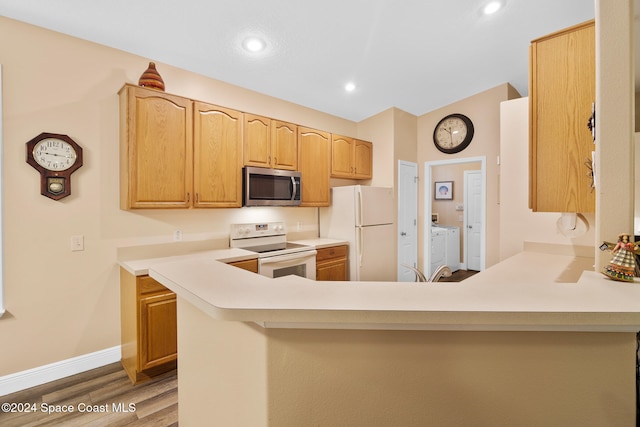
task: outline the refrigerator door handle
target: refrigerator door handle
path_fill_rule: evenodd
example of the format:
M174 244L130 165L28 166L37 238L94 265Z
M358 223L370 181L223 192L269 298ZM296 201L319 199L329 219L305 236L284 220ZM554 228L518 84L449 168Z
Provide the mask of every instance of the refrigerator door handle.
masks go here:
M364 225L363 222L363 212L362 195L361 191L358 189L356 190L357 198L356 205L357 213L356 211L357 219L358 223L356 225L360 226Z
M361 268L363 264L362 262L363 256L363 237L362 228L360 227L356 227L357 231L357 243L356 247L358 252L357 256L358 258L359 267Z

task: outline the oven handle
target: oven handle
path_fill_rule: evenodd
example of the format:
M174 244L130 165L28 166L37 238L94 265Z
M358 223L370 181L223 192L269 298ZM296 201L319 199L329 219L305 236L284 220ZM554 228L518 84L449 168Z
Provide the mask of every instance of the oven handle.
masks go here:
M263 258L259 258L260 264L267 264L286 261L305 258L317 255L317 250L312 250L310 251L303 251L290 254L278 255L271 257Z

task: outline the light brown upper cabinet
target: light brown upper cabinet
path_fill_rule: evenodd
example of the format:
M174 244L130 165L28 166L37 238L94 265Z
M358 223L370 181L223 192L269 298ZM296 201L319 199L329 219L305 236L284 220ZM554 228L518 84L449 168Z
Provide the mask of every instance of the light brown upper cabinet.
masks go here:
M190 206L192 182L192 100L154 90L126 84L120 91L120 203L122 209L143 208L185 208Z
M240 207L242 203L241 169L242 165L242 112L207 104L154 90L126 84L120 91L120 188L122 209L155 208L224 207Z
M349 137L333 134L331 136L331 177L337 178L358 179L370 179L372 175L372 143L359 140Z
M592 20L532 41L530 51L530 206L534 212L595 212L595 193L592 188L592 178L590 174L591 153L595 150L592 136L587 124L592 112L592 104L595 100L595 28Z
M297 170L297 126L292 124L256 115L244 113L244 165L280 169Z
M330 149L331 137L328 132L321 131L304 127L298 127L298 169L302 174L302 183L301 206L329 206L330 202Z
M372 167L373 147L371 142L356 139L354 149L355 153L354 170L354 177L357 179L372 179Z
M194 124L194 207L242 207L242 202L242 112L200 102L194 102L195 115Z

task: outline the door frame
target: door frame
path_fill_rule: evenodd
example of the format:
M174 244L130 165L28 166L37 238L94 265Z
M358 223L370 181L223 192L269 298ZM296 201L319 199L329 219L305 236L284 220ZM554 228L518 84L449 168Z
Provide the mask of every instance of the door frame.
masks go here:
M423 248L423 266L431 266L431 240L430 238L432 230L431 214L433 206L433 175L432 167L441 166L470 163L480 163L481 179L481 221L482 225L481 236L481 242L480 267L482 272L486 267L486 156L479 156L477 157L461 158L430 161L424 163L425 184L424 187L424 212L423 219L424 223ZM463 260L465 265L467 260Z

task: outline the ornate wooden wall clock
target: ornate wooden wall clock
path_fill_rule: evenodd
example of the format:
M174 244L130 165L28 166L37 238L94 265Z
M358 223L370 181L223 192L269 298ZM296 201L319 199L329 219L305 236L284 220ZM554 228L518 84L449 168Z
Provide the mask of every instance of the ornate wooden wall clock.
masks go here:
M67 135L48 133L42 133L26 143L26 161L41 174L41 194L54 200L59 200L71 194L71 188L70 175L83 165L82 148Z

